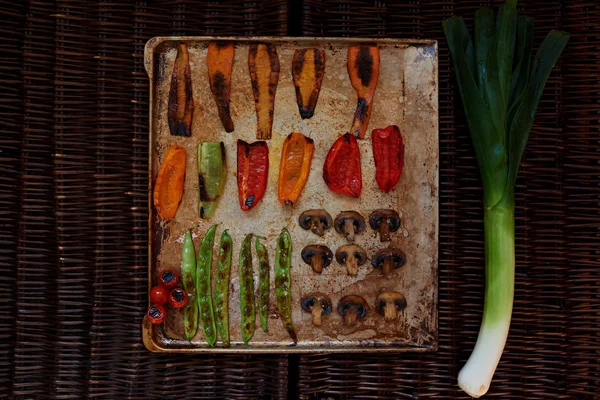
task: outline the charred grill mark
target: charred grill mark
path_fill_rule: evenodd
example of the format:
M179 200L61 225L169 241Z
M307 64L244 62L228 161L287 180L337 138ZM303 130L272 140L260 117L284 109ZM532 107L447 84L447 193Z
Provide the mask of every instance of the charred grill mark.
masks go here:
M373 60L372 56L370 52L370 47L366 46L361 46L357 57L355 63L355 67L357 71L363 86L367 87L370 85L373 73Z
M252 207L252 206L254 202L255 197L254 195L250 195L245 201L245 205L248 207Z
M214 75L213 80L213 86L215 93L215 95L221 98L222 98L226 97L225 92L227 88L227 80L224 74L220 71L219 71Z
M357 103L357 107L355 113L355 117L361 122L365 121L368 111L368 106L366 100L363 98L359 98Z

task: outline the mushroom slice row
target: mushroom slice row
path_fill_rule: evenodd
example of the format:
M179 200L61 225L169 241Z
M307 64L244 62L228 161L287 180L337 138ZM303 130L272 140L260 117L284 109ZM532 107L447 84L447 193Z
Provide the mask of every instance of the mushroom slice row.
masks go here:
M301 304L303 310L312 314L312 322L314 326L321 326L322 316L330 314L332 309L332 305L331 301L327 295L321 293L315 292L307 295L302 299Z
M333 254L331 250L326 246L322 245L308 245L303 248L301 253L301 257L305 263L310 265L315 273L321 274L324 268L328 267L331 263L333 258Z
M400 218L398 214L395 210L387 209L379 209L372 212L369 217L369 223L371 228L379 232L381 242L385 242L390 241L390 232L396 232L400 227Z
M346 266L347 271L348 275L352 276L356 276L358 272L358 267L366 263L367 259L367 255L364 249L359 246L355 244L347 244L342 246L336 251L335 256L338 263Z

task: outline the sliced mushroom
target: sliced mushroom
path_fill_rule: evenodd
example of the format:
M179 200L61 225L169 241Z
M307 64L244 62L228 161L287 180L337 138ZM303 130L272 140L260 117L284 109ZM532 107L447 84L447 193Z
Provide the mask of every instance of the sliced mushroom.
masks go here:
M372 212L369 217L369 223L372 229L379 231L380 237L380 241L385 242L390 240L390 232L395 232L399 229L400 225L400 218L398 214L395 210L387 209L380 209Z
M364 249L359 246L355 244L349 244L341 246L336 252L335 256L338 263L346 266L347 271L348 275L353 276L357 276L358 266L364 265L367 260L367 255Z
M379 294L376 299L375 306L376 310L380 315L384 316L385 321L390 322L396 320L397 316L400 311L406 307L406 299L401 293L392 291L384 291Z
M380 250L375 254L371 260L373 267L377 268L381 268L383 274L385 275L389 273L392 269L396 269L402 267L405 263L405 254L401 250L394 248L386 248Z
M332 309L332 304L330 298L324 294L315 292L307 295L302 299L301 304L303 310L307 312L311 312L312 316L312 321L313 325L317 326L321 326L322 316L330 314Z
M331 215L326 211L322 209L310 209L302 212L299 218L299 224L302 228L306 230L310 229L314 233L319 236L324 236L324 231L328 229L332 226L333 222Z
M311 265L312 269L317 273L321 274L324 268L330 265L333 258L333 254L330 249L326 246L322 245L308 245L301 251L301 257L305 263Z
M356 234L363 232L366 226L364 218L358 212L354 211L342 211L335 219L334 224L336 231L344 235L348 241L353 242Z
M340 299L338 306L338 311L343 318L346 326L355 326L357 319L362 319L367 315L369 307L368 307L367 303L363 297L356 295L347 295Z

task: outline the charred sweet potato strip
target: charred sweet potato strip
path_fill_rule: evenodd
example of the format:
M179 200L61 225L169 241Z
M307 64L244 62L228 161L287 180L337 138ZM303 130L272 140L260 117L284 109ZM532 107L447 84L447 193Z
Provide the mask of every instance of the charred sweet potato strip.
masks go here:
M216 103L219 115L226 132L230 132L234 131L234 125L230 113L230 102L231 74L234 57L234 46L232 42L211 42L208 47L207 58L207 62L210 87Z
M351 46L348 50L347 66L352 86L356 91L358 96L358 100L353 122L350 133L360 138L364 138L370 117L373 99L377 85L380 66L380 59L378 46L372 45L361 45L359 46Z
M189 62L189 55L186 43L180 43L177 48L177 55L172 74L168 105L168 118L171 135L184 136L191 136L191 126L194 106L193 99L191 73Z
M257 139L261 139L265 140L271 138L276 90L278 83L280 68L276 47L270 44L251 44L249 47L249 55L248 62L255 103L257 118Z
M174 218L182 198L185 178L186 166L186 153L183 147L176 145L172 145L167 151L161 164L157 178L155 182L153 197L155 207L161 217L165 219Z
M286 139L283 145L280 166L278 186L278 199L281 204L288 205L294 205L297 201L307 182L309 176L314 148L314 141L300 133L292 132Z
M313 48L307 49L299 49L295 51L292 63L292 73L300 115L303 119L307 119L313 116L316 106L324 74L326 57L324 50Z

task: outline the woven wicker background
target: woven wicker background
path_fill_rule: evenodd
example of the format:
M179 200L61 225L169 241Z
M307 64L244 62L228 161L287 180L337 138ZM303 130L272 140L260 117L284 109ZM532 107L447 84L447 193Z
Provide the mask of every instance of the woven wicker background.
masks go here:
M345 0L326 1L68 0L0 0L0 295L0 397L77 399L82 397L115 399L186 398L466 398L455 385L455 376L472 349L481 316L483 292L483 244L480 182L451 71L440 21L454 13L470 17L480 5L496 5L497 1L389 1ZM199 356L150 354L140 341L140 323L147 304L146 247L148 82L142 64L143 44L154 35L298 35L404 37L434 38L440 41L440 211L439 352L425 355ZM504 399L600 399L600 6L597 0L523 1L523 12L535 18L537 44L550 28L561 27L574 35L546 87L521 171L517 191L517 275L515 308L509 340L489 395Z

